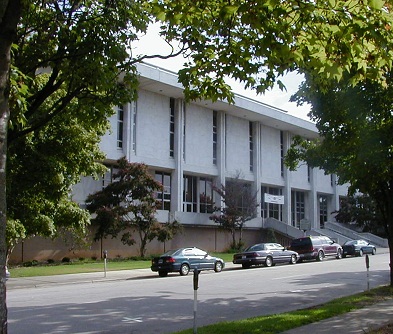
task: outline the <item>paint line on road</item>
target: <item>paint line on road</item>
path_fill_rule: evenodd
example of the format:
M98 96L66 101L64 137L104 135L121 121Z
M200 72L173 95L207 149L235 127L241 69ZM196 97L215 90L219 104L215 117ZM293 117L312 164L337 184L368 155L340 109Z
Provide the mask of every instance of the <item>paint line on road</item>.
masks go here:
M134 318L124 317L122 321L122 322L131 323L142 323L143 321L141 317Z

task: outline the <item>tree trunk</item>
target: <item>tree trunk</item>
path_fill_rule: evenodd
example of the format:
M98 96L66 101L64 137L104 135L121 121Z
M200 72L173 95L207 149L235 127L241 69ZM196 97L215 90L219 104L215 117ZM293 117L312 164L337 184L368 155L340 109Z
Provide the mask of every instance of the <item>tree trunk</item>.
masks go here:
M388 241L389 241L389 246L390 260L389 264L390 268L390 284L393 288L393 241L391 240L392 238L390 237Z
M21 8L21 4L20 0L2 0L0 3L0 334L7 334L7 317L5 268L7 255L6 234L6 226L7 218L6 213L7 209L6 198L6 171L7 149L7 136L9 117L10 117L9 102L10 83L9 81L11 58L11 44L15 41L17 24L20 18Z

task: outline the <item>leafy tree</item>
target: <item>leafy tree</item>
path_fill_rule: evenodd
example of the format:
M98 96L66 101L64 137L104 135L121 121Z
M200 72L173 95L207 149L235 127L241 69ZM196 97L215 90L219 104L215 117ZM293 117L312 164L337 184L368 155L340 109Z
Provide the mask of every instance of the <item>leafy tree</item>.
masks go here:
M311 115L315 122L320 134L320 139L316 141L308 141L301 138L295 138L292 148L288 153L287 162L292 169L296 168L298 160L305 160L310 166L323 168L327 173L336 173L339 177L339 183L350 183L350 196L359 192L369 196L376 205L376 211L381 217L389 243L390 251L391 284L393 285L393 160L392 154L393 150L393 117L392 113L393 101L393 72L385 72L387 87L368 80L353 88L345 82L333 85L326 91L321 89L314 77L310 75L295 99L300 103L309 102L312 106Z
M237 78L247 86L261 92L276 82L276 77L290 70L314 69L323 78L340 79L344 73L354 71L353 83L364 77L381 77L381 73L391 66L392 50L390 3L378 0L362 1L260 1L186 0L173 1L139 0L46 1L2 0L0 4L0 276L0 333L7 333L4 277L7 248L5 234L7 215L6 177L7 173L7 151L17 140L47 125L56 123L55 116L67 111L68 104L73 100L82 106L92 105L91 112L84 115L94 122L109 115L112 106L134 97L134 90L137 80L134 63L142 60L144 56L131 57L129 52L139 32L145 32L152 15L163 21L163 33L169 41L177 39L190 52L191 61L180 74L181 82L185 85L188 98L210 97L214 100L221 98L232 100L228 85L224 81L227 76ZM50 74L41 90L36 89L37 79L43 74L42 68ZM66 93L60 98L52 99L52 94L60 90ZM123 82L118 81L118 73L124 73ZM12 44L17 46L11 59Z
M190 99L205 97L213 100L231 98L230 87L225 83L228 77L236 79L260 93L271 87L276 83L283 88L282 84L277 78L289 71L297 70L301 72L313 71L319 75L321 85L326 79L340 81L347 72L351 74L350 85L369 77L381 79L385 70L391 67L392 51L392 28L391 2L379 0L360 1L356 0L326 0L308 1L290 0L286 1L272 0L261 1L227 0L210 1L206 0L161 0L153 2L153 12L166 26L165 38L182 41L188 49L189 61L180 72L180 81L186 88L185 93Z
M156 220L155 215L157 209L156 204L155 192L163 189L162 185L153 178L149 173L146 165L137 163L130 163L124 158L117 161L118 166L118 170L113 176L114 181L102 190L88 196L86 203L89 211L97 215L92 221L97 225L96 240L109 236L116 238L120 233L122 242L127 245L134 245L136 241L133 236L135 230L139 237L139 250L141 258L145 256L147 243L157 238L158 240L163 242L172 238L175 233L179 230L180 226L176 221L166 224L161 224Z
M218 224L224 229L228 230L231 234L232 240L230 248L234 250L240 250L244 245L242 239L244 224L256 216L256 210L258 206L257 197L257 193L253 194L249 185L244 183L240 178L239 172L234 179L226 182L226 186L222 185L220 187L213 185L212 187L215 192L221 196L222 200L222 206L215 206L213 210L217 213L210 216L211 220ZM236 237L236 232L240 233L237 239Z
M364 232L369 232L385 237L387 233L381 233L381 229L383 226L382 218L378 209L375 202L368 195L360 194L356 194L342 199L340 203L340 209L332 213L336 213L335 218L339 223L356 223L357 226L361 227Z

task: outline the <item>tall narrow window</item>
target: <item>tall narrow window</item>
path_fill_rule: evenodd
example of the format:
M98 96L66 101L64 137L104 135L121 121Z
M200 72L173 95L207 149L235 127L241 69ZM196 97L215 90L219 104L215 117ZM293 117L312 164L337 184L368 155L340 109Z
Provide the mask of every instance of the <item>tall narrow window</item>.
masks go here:
M212 213L213 211L213 194L212 183L212 179L208 178L200 177L199 180L199 190L198 188L199 196L199 212L202 213Z
M174 157L174 153L175 133L175 100L174 98L170 98L170 127L169 131L170 137L170 148L169 153L170 151L170 157Z
M185 154L186 156L186 106L184 102L183 107L183 116L184 114L183 120L184 118L183 127L183 150L182 152L183 160L184 162L186 158Z
M137 118L137 101L134 101L132 104L132 150L135 154L136 150L136 136Z
M184 185L183 188L183 211L186 212L197 212L197 205L198 201L197 194L197 177L193 176L188 176L186 174L183 178Z
M300 227L300 222L304 217L305 219L305 194L304 192L296 191L292 191L291 196L292 221L292 225L298 228Z
M218 137L217 122L217 111L214 110L213 113L213 164L216 165L217 165L217 141Z
M319 198L319 204L320 228L324 228L324 226L328 219L328 206L327 208L328 199L326 195L320 195Z
M170 210L171 196L171 174L163 172L156 171L155 174L155 180L159 182L163 185L163 190L157 193L158 206L157 208L161 210Z
M123 139L124 121L124 110L123 106L118 106L117 111L117 146L118 148L122 148L123 146Z
M308 182L311 182L311 174L312 170L310 166L307 164L307 176Z
M284 138L283 131L280 131L280 158L281 172L281 176L284 177Z
M252 122L249 122L249 154L250 166L249 166L251 173L253 170L253 161L254 163L253 154L254 154L253 147L253 126Z

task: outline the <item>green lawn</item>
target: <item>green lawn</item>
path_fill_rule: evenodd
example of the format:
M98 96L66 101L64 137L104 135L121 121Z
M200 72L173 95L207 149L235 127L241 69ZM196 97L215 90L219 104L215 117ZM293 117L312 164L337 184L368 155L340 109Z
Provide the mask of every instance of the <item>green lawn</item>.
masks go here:
M29 264L29 266L10 266L9 269L12 278L23 277L44 276L57 275L83 273L94 272L100 272L104 271L104 261L102 260L97 261L87 260L80 261L78 260L74 260L66 263L57 263L44 265L44 264L37 263ZM111 271L126 270L150 268L151 264L150 260L124 260L114 259L116 260L107 259L106 271ZM221 257L226 262L232 261L233 254L227 253L212 253L212 255Z

